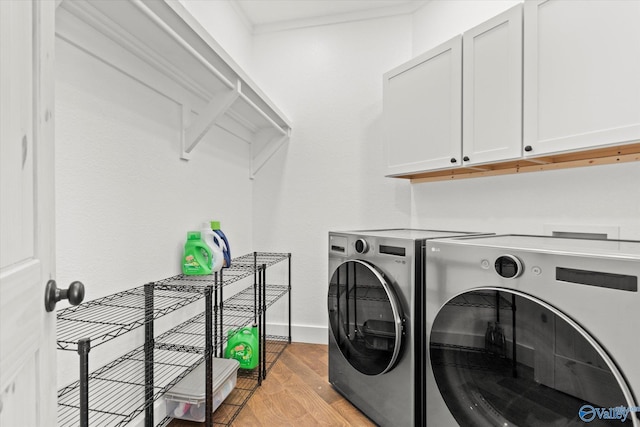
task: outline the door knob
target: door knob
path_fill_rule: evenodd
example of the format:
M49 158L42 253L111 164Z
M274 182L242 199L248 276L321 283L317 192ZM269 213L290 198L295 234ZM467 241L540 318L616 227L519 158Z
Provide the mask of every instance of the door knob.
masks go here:
M58 289L55 280L49 280L45 289L45 307L47 312L50 312L54 310L57 302L64 299L68 299L71 305L78 305L83 301L85 292L83 283L75 281L70 284L68 289Z

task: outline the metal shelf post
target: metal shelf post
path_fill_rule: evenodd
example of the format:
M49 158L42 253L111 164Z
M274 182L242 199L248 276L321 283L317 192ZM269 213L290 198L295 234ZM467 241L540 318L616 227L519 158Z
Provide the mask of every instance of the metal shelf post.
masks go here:
M291 253L287 253L288 265L288 342L290 345L292 341L291 314L291 307L292 309L291 300L292 302L291 292L292 288L291 283Z
M154 410L153 406L154 398L154 349L155 345L154 336L154 287L152 283L146 283L144 287L145 315L145 341L144 345L145 365L145 427L154 427Z
M267 309L266 304L266 265L262 263L261 268L261 279L260 284L262 288L262 294L261 305L260 310L262 314L262 323L263 325L262 330L262 350L261 354L262 360L262 378L266 379L267 370L266 369L266 313Z
M80 356L80 382L79 386L80 408L80 427L89 427L88 408L89 380L89 368L88 370L89 362L88 357L91 347L90 338L85 338L78 341L78 353Z
M213 331L212 294L212 286L207 286L205 290L205 322L205 362L206 366L205 395L206 396L205 407L206 412L205 419L206 427L213 427L213 392L212 388L213 380L213 366L212 362L214 349L213 348Z

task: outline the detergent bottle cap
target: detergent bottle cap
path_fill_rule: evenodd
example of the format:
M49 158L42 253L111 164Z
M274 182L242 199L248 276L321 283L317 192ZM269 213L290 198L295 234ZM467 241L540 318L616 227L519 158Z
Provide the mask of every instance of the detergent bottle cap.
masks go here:
M210 224L212 230L220 230L220 222L218 221L211 221Z
M200 231L189 231L187 234L187 239L190 240L199 240L201 239L201 235Z

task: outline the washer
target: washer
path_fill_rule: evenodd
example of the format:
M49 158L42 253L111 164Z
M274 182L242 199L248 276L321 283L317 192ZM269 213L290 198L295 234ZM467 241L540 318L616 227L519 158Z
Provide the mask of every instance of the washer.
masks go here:
M640 390L640 340L638 330L640 323L640 295L637 290L640 273L640 242L511 235L427 241L426 279L427 379L427 424L434 426L564 426L605 425L640 426L638 394Z
M414 403L424 401L424 309L422 304L424 289L424 259L425 243L428 239L465 236L473 233L406 229L377 230L329 233L329 282L328 303L329 325L329 381L337 390L377 424L383 426L404 426L425 425L424 405Z

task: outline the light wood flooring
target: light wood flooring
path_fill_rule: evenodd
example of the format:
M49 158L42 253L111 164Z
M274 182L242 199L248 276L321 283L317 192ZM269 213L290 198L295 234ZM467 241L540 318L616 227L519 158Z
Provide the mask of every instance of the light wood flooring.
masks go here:
M332 388L327 379L328 365L328 353L326 345L293 343L288 346L268 373L267 377L235 419L232 426L276 426L280 427L319 426L376 426L370 420ZM197 427L205 424L178 420L173 420L168 427Z

